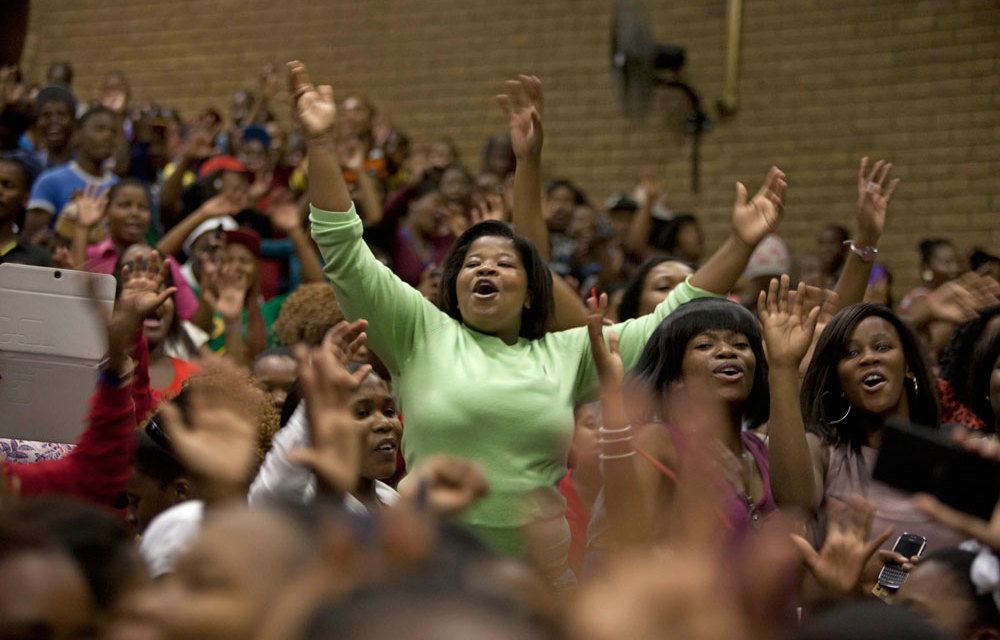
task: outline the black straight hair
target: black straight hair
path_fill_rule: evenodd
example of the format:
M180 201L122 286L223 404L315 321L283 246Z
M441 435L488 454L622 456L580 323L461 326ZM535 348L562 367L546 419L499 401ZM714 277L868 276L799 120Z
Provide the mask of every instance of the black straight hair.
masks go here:
M683 304L665 318L653 332L646 344L630 377L653 389L664 390L673 382L681 378L684 357L689 340L706 331L717 330L728 330L746 336L756 360L753 382L750 394L743 407L743 418L749 428L757 427L768 420L770 407L769 403L768 368L760 328L753 314L739 304L724 299L708 298L696 299Z
M622 321L638 317L638 311L646 279L649 274L656 266L665 262L678 262L690 266L687 262L671 256L654 256L647 259L637 267L635 271L625 284L618 313L618 320Z
M851 414L842 422L831 424L844 413L842 409L827 410L832 398L841 403L842 391L837 370L838 365L844 356L846 346L858 324L868 317L880 317L893 326L900 338L906 364L918 385L915 392L904 383L904 392L908 393L910 422L936 429L940 422L940 408L930 367L922 346L914 331L888 308L872 303L859 303L847 307L839 312L821 333L802 383L800 401L803 416L810 429L822 436L827 443L837 446L848 445L855 451L860 451L865 439L864 431L855 421L856 416Z
M552 277L548 267L535 246L527 239L514 233L513 229L504 222L490 220L478 223L466 230L455 242L443 262L439 292L442 308L450 317L462 322L462 318L459 310L456 283L467 254L474 241L482 237L495 236L510 240L519 254L526 273L530 306L522 309L520 336L530 340L542 337L553 306Z

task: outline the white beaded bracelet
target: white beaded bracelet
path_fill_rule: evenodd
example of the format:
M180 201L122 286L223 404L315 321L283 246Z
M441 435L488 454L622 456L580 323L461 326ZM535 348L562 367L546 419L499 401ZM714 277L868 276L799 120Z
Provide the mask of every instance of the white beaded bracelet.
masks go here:
M613 435L626 433L632 431L632 425L628 425L623 428L619 429L607 429L602 426L598 428L598 433L602 435Z
M634 456L636 452L632 450L627 453L614 455L602 454L604 453L599 454L599 460L607 460L622 459Z

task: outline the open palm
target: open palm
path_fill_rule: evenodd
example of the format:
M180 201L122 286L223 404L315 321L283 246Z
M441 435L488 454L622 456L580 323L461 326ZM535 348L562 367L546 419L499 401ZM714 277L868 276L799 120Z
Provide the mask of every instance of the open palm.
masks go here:
M781 218L786 187L785 174L776 167L772 167L759 191L749 201L746 187L741 183L737 183L737 196L733 214L733 226L736 236L750 247L754 247L765 237L776 230Z
M351 398L371 369L369 365L364 366L352 375L328 345L310 350L301 345L296 350L300 382L305 402L310 434L310 447L292 450L289 455L290 461L310 467L326 486L340 492L350 492L356 486L360 469L360 443L358 429L350 405Z
M782 275L780 281L772 278L768 291L760 293L758 299L758 315L761 321L767 349L768 360L774 363L781 362L797 366L810 347L821 307L816 305L809 311L805 312L806 287L804 283L800 283L797 291L793 294L789 291L789 275Z
M506 81L507 94L497 95L497 100L508 119L512 148L517 158L537 156L541 151L543 139L542 118L543 103L541 83L536 76L519 75L517 80Z
M900 180L894 178L886 187L885 182L892 164L879 159L869 173L867 170L868 158L864 157L861 161L858 176L858 223L860 232L864 235L866 241L874 241L880 238L885 226L888 204Z
M308 135L313 136L321 135L332 130L336 115L336 105L334 100L332 87L328 85L323 85L317 88L312 84L305 65L297 60L287 63L290 74L290 86L293 98L294 111Z
M169 264L162 260L158 252L153 251L148 261L144 261L137 259L125 265L122 270L122 289L118 299L119 312L140 319L144 318L152 313L171 295L176 291L176 287L164 288L169 268Z

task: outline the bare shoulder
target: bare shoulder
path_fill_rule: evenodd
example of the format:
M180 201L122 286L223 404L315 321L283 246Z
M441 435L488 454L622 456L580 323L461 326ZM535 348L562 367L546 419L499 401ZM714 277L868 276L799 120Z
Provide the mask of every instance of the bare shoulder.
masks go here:
M823 471L824 473L829 464L830 454L830 448L819 435L811 432L806 432L806 440L814 466Z
M676 448L669 429L661 423L646 423L636 429L635 446L662 464L672 469L676 468L677 462Z

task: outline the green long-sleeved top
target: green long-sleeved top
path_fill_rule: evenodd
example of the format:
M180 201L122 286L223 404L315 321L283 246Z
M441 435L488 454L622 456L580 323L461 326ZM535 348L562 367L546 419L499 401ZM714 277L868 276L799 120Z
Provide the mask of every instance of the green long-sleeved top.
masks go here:
M598 381L586 327L549 333L537 340L520 339L513 345L475 330L448 316L399 279L373 255L362 240L362 223L353 209L340 213L311 208L312 234L326 263L325 272L333 283L339 306L350 321L361 317L369 321L367 343L390 370L405 422L402 450L409 469L431 454L450 454L482 463L491 487L491 493L462 516L491 545L511 554L519 551L518 529L533 518L525 506L530 495L533 504L563 505L557 485L567 470L567 456L573 430L573 407L597 389ZM634 366L650 334L666 315L686 301L711 294L684 283L675 288L652 314L614 325L626 371Z

